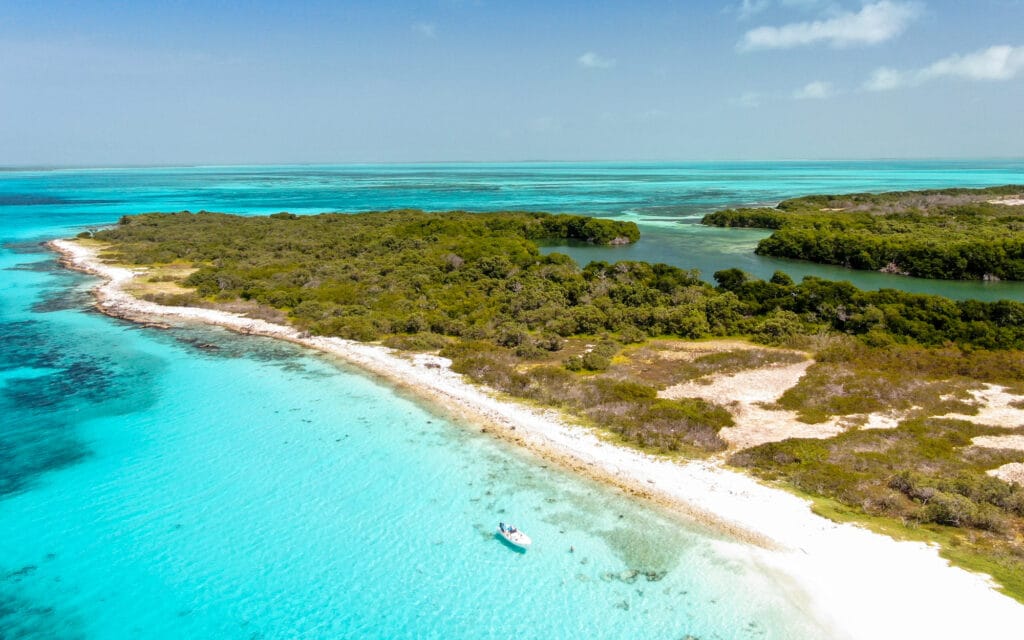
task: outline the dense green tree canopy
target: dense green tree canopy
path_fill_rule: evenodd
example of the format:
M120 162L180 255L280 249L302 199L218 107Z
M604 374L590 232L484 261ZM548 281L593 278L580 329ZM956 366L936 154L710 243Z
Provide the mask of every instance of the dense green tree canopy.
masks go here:
M854 269L886 271L927 278L950 279L1024 279L1024 208L999 203L999 199L1024 194L1024 186L1007 186L978 190L959 189L838 196L810 196L781 202L776 208L734 209L713 213L704 218L704 224L727 227L755 227L775 230L771 236L761 241L756 250L758 254L846 266Z
M224 301L242 299L284 311L296 325L317 333L370 341L387 335L428 333L471 339L486 339L503 346L527 349L536 344L553 345L552 337L620 333L691 338L745 334L767 343L781 343L794 334L831 330L862 336L873 343L898 342L936 346L949 342L989 349L1024 348L1024 305L1014 302L984 303L910 294L894 290L860 291L848 283L808 278L797 284L782 272L763 282L734 269L716 272L717 289L701 281L698 273L662 264L594 262L582 268L562 254L541 255L534 241L546 238L568 238L598 242L633 241L639 237L635 224L600 219L530 213L471 214L396 211L379 213L252 217L207 213L149 214L125 217L118 226L96 233L120 260L138 264L188 262L198 268L185 281L201 298Z

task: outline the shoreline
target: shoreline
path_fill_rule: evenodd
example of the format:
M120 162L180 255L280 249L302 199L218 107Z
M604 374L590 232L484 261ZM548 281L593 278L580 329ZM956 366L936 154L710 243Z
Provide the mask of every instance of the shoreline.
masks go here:
M806 597L817 620L851 638L1003 636L1011 629L1024 627L1024 606L997 591L988 577L950 566L933 547L917 542L901 542L850 524L838 524L813 514L807 501L786 492L763 485L748 476L711 461L674 462L601 440L588 429L565 422L557 411L540 409L498 397L450 372L445 359L429 355L402 356L385 347L335 338L302 335L293 328L222 311L190 307L167 307L135 298L123 288L137 274L131 269L103 264L93 249L68 240L53 240L47 245L59 253L64 266L104 278L93 290L99 309L109 315L146 324L170 319L216 325L242 333L281 339L328 353L419 397L463 422L474 425L572 471L612 485L752 545L756 560L793 582Z

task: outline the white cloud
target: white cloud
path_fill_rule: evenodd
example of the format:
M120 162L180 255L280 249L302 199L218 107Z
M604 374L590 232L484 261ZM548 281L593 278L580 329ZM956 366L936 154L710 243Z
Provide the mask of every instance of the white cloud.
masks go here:
M812 10L820 6L831 2L831 0L741 0L740 4L727 7L726 12L736 13L740 20L745 20L763 12L775 4L783 7L800 10Z
M760 106L762 101L762 95L756 92L749 91L744 93L740 96L729 100L729 103L734 106L745 108L756 108Z
M586 68L605 69L613 67L616 61L613 59L603 57L594 52L585 52L577 58L577 63Z
M979 81L1003 81L1012 79L1024 72L1024 46L1000 45L962 55L956 54L939 60L924 68L903 72L888 68L878 68L864 85L865 90L880 91L890 90L909 85L916 85L940 78L951 77Z
M765 10L770 4L772 0L743 0L737 9L740 19L747 19Z
M437 28L435 24L431 23L418 23L413 25L413 30L421 36L426 38L433 39L437 37Z
M821 81L815 81L809 83L795 91L791 97L798 100L819 99L826 99L836 94L832 83Z
M778 27L764 26L749 30L737 46L740 51L788 48L825 42L835 47L878 44L896 37L902 33L912 21L921 14L921 5L916 2L894 2L884 0L871 4L864 5L857 13L845 12L826 20L792 23Z
M870 91L881 91L892 90L904 84L906 80L904 74L892 68L882 67L874 71L869 79L864 83L864 88Z
M1014 47L1006 45L1001 45L964 55L953 55L938 61L921 71L919 75L923 79L950 76L974 80L1010 80L1024 69L1024 46Z

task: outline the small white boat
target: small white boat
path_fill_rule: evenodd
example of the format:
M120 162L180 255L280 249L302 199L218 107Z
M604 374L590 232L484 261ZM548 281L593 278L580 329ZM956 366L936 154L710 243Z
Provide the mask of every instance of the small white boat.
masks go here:
M497 534L510 544L524 550L529 547L532 542L531 538L513 525L500 522Z

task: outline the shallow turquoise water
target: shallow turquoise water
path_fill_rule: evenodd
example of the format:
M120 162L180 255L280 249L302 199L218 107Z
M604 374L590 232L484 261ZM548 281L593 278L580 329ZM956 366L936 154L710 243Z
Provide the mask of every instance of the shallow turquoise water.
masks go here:
M830 635L802 608L803 596L753 562L744 547L669 518L612 492L546 467L465 426L454 425L375 381L297 347L201 327L147 330L89 312L88 278L61 270L36 241L112 221L124 213L187 208L244 212L354 210L417 205L430 209L540 208L632 216L643 222L649 243L634 247L662 261L731 266L751 237L708 234L685 221L701 210L737 203L774 200L805 192L1024 182L1021 162L981 165L529 165L188 169L0 173L0 404L0 637L43 638L525 637L656 638L811 638ZM535 539L534 548L522 555L503 546L491 533L498 519L515 521Z

